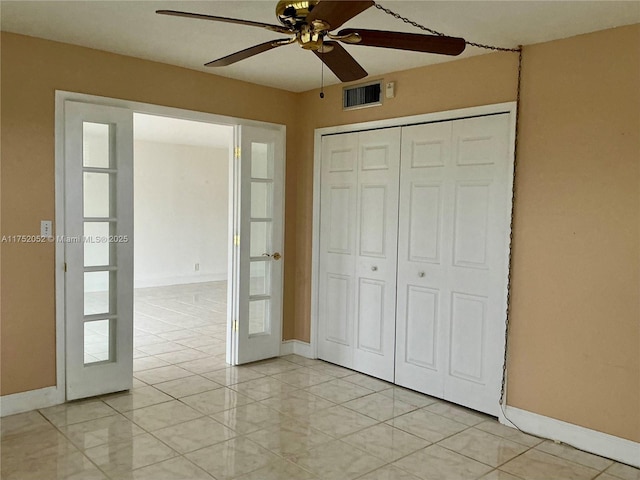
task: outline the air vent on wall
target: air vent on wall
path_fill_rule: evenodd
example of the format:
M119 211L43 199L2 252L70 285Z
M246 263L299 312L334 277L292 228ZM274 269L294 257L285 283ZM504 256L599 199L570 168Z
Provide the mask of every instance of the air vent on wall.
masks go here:
M382 104L382 98L381 94L382 88L382 80L375 82L343 88L343 109L345 110L380 105Z

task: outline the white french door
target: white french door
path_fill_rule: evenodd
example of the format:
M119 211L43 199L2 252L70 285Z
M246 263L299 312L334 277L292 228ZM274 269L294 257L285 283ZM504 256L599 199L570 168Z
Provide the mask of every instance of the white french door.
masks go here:
M230 363L241 364L278 356L282 340L283 241L284 230L284 133L281 129L241 125L236 128L236 154L234 160L234 217L233 221L234 243L231 266L232 271L229 297L232 320Z
M381 130L328 136L323 138L322 182L319 297L320 305L319 357L389 381L394 377L396 279L398 189L401 128L397 127Z
M506 274L508 266L509 218L511 200L509 150L509 116L505 114L406 127L403 131L399 238L396 383L487 413L498 415L503 356L506 307Z
M66 381L66 398L70 400L130 389L132 385L133 335L133 112L126 109L65 101L65 239L65 273Z

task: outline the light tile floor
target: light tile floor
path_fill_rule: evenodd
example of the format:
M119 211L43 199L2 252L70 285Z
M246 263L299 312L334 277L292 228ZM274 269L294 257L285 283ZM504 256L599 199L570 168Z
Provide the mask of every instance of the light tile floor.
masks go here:
M565 446L533 437L503 426L490 417L317 360L288 356L240 367L230 367L224 362L226 295L224 282L136 290L136 312L134 386L133 390L7 417L1 419L1 479L6 480L294 480L472 480L640 480L639 470Z

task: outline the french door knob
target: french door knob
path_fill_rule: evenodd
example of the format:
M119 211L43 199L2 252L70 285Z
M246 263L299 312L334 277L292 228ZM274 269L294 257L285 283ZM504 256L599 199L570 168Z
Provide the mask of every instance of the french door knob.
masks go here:
M278 252L276 252L272 254L267 253L263 253L262 256L269 257L275 260L279 260L282 257L280 253Z
M374 266L371 267L372 272L373 271L377 271L378 269L378 267L374 265Z

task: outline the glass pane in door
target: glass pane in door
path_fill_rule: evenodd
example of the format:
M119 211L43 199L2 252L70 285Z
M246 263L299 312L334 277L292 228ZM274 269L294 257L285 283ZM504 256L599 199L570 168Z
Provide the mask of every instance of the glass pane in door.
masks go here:
M271 191L272 187L272 183L268 182L257 182L255 181L251 183L251 218L271 218L272 205L272 196Z
M109 217L115 212L111 205L111 197L110 193L112 174L108 173L84 172L83 177L83 195L84 217L95 217L104 218Z
M84 315L88 315L107 314L111 313L110 297L112 277L114 276L114 272L104 271L96 272L84 272Z
M250 295L269 295L270 291L270 275L271 267L270 260L265 261L252 261L250 264Z
M111 321L113 320L105 319L106 320L90 321L84 323L84 363L87 364L108 361L111 359Z
M271 244L270 240L271 230L271 222L261 222L251 221L251 234L250 255L252 258L256 257L260 257L265 254L270 254Z
M108 241L110 236L111 224L108 222L84 222L84 266L106 266L111 265L114 260L112 253L112 246Z
M257 179L269 179L273 178L272 171L273 173L273 168L272 161L270 161L269 149L269 145L264 143L252 142L251 147L251 177Z
M110 125L88 122L83 122L83 167L110 168Z
M267 299L262 299L260 300L251 300L249 306L249 335L263 334L267 334L270 332L269 317L269 305L270 301Z

